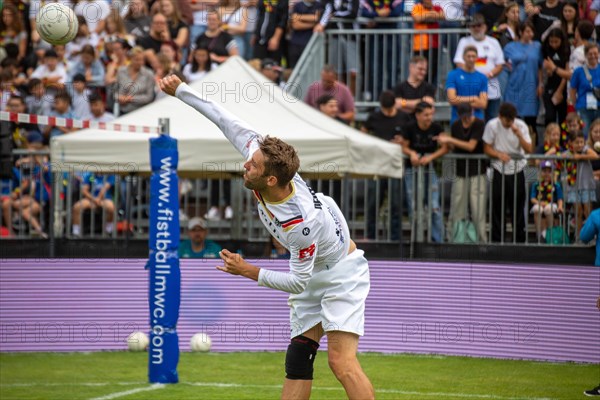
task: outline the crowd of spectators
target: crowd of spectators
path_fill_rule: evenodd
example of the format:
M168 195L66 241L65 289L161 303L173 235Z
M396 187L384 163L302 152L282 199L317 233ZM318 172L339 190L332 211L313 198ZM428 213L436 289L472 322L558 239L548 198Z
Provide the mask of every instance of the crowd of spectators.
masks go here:
M600 73L597 35L600 24L600 0L586 1L556 0L513 2L502 0L396 0L307 0L299 1L277 0L59 0L74 9L80 25L77 37L69 44L53 46L41 40L35 29L35 16L45 1L8 0L3 3L0 22L1 110L105 122L140 108L162 95L156 81L170 73L178 74L189 83L199 79L234 55L239 55L282 88L314 32L357 26L358 16L369 21L362 26L384 32L371 38L371 53L357 57L357 44L351 38L333 37L329 44L331 65L324 66L320 80L309 87L304 101L343 123L357 125L354 99L357 74L363 66L355 64L372 62L380 68L371 72L378 80L381 107L370 115L361 130L402 145L408 160L403 188L408 195L413 191L413 167L426 167L432 219L431 239L441 241L451 236L469 208L480 241L484 241L486 195L481 183L486 176L487 164L473 161L458 163L448 224L444 228L439 206L435 160L450 151L491 156L492 198L506 197L509 216L517 215L516 240L523 241L524 205L529 200L523 182L524 161L508 162L511 156L536 152L548 156L565 154L569 159L551 164L554 172L543 177L563 186L565 207L578 209L576 227L580 227L595 203L600 167L594 145L600 138ZM3 179L3 225L10 227L11 211L17 209L39 235L46 235L35 217L43 210L44 175L47 171L47 160L30 158L30 178L17 180L17 188L30 181L30 188L7 192ZM408 48L398 49L412 55L405 80L390 88L399 72L377 60L394 40L384 30L401 27L415 30ZM13 122L9 124L14 148L40 150L52 137L71 133L74 129ZM100 208L112 215L109 197L97 198L90 190L101 177L78 177L83 197L73 204L79 213L88 208ZM433 120L438 84L445 84L446 97L451 106L450 126L445 128ZM455 67L441 83L428 74L442 47L451 53ZM441 34L429 34L426 29L465 27L470 33L459 40L441 40ZM548 203L554 203L542 183L531 209L545 215ZM492 241L500 240L502 210L498 206L492 218ZM231 219L227 185L222 192L215 184L216 191L225 193L225 207L213 204L211 218L222 212ZM379 190L393 190L392 204L401 202L395 195L399 181ZM14 163L9 181L24 169ZM113 220L104 220L105 231L112 231ZM373 238L375 226L370 220L367 236ZM413 212L412 196L407 195L409 215ZM373 220L373 208L381 205L371 204L368 218ZM549 127L552 135L537 135ZM72 233L81 231L75 220ZM342 73L346 85L337 78ZM543 226L538 214L536 225Z

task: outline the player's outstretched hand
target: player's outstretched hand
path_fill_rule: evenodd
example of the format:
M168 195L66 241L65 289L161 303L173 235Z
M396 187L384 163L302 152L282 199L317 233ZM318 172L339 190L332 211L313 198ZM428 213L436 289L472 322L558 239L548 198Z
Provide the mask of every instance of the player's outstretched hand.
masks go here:
M162 91L169 95L174 96L177 88L182 82L181 79L177 76L173 74L172 74L163 78L159 81L159 85Z
M226 249L223 249L219 254L220 258L223 260L224 264L223 266L217 266L217 269L229 273L233 275L239 275L243 274L246 264L245 260L237 253L233 253Z

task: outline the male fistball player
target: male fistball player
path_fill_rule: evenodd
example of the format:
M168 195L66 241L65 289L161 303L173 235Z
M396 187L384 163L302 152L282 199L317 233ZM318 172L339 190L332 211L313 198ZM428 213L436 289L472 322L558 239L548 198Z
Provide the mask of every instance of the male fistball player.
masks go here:
M240 275L259 282L257 284L290 293L289 301L292 338L287 350L285 364L286 376L281 399L309 399L311 391L314 361L321 337L327 333L329 365L350 399L374 399L374 390L356 358L359 338L364 332L364 307L370 284L368 264L363 253L350 238L347 224L339 208L331 198L312 191L298 175L299 159L294 148L276 137L263 137L228 111L194 91L173 74L159 81L161 89L192 107L216 124L227 138L246 159L243 184L256 195L261 220L270 233L291 252L290 273L273 271L252 265L239 256L225 249L219 254L225 265L216 268L233 275Z

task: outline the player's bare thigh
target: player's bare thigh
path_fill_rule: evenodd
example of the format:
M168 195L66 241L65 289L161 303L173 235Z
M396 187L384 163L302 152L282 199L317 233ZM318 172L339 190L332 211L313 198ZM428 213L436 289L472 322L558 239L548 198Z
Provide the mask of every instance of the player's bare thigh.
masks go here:
M320 323L309 329L300 335L307 337L316 342L319 343L324 334L324 330L321 323Z

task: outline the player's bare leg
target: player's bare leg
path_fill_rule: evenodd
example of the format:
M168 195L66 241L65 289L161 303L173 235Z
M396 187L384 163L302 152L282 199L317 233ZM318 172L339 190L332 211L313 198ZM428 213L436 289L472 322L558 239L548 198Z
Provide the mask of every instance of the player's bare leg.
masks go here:
M284 400L306 400L310 398L312 386L312 380L294 380L285 378L281 399ZM324 333L321 323L302 334L302 335L311 339L318 343L323 335Z
M366 400L375 398L375 394L373 386L360 365L356 356L359 340L359 336L353 333L338 331L327 332L328 342L328 359L329 365L336 377L343 385L347 395L350 400L355 399Z

